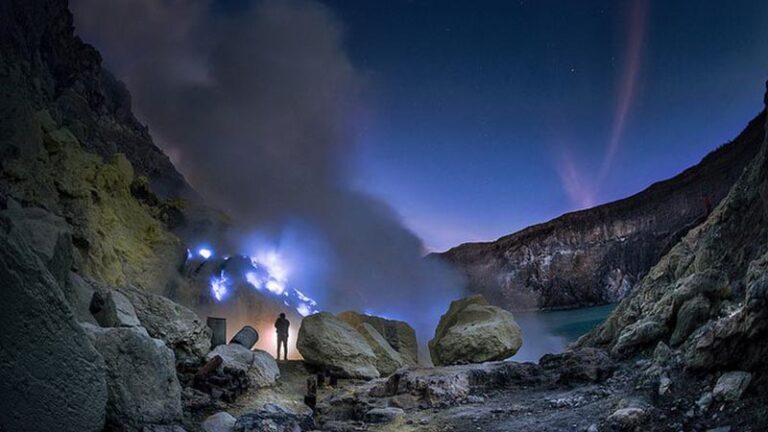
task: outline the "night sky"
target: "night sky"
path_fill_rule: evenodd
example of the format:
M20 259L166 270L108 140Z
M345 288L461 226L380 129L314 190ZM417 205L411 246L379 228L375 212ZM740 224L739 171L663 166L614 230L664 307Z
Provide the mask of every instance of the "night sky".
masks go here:
M567 212L631 195L698 162L706 153L735 136L761 108L763 86L768 73L768 1L625 1L413 2L325 1L341 22L346 47L353 63L366 75L371 112L359 138L364 150L356 175L356 186L386 200L424 241L428 248L439 251L465 241L490 240Z

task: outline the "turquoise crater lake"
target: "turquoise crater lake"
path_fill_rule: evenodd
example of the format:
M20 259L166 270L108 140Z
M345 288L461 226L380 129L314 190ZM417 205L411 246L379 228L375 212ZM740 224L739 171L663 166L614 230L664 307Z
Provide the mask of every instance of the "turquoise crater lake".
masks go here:
M562 352L568 344L574 341L594 328L604 320L617 304L608 304L599 306L566 310L527 312L514 312L515 319L522 329L523 335L523 345L516 355L510 359L514 361L529 361L536 362L545 354Z

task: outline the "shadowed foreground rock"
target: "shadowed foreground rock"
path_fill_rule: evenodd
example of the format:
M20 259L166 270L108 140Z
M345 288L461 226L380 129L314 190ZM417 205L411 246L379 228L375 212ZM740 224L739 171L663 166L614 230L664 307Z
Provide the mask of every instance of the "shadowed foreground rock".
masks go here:
M660 341L678 348L686 367L691 370L741 369L746 371L765 370L765 360L768 352L768 227L768 143L764 143L758 154L726 197L700 226L693 229L652 268L631 296L621 303L601 325L578 342L582 346L590 345L607 347L615 357L628 357L653 347Z
M435 365L447 365L463 363L477 363L505 359L514 355L522 344L522 333L513 316L510 312L491 305L480 295L476 295L464 299L453 301L448 310L441 318L435 333L435 337L428 343L432 360Z
M173 351L167 348L162 340L151 338L142 327L122 327L104 328L86 324L82 325L92 342L104 359L107 371L107 382L109 396L107 406L107 422L110 426L132 430L139 430L144 426L154 424L169 424L180 422L182 418L181 389L176 373Z
M361 334L348 324L328 312L321 312L304 318L298 335L297 348L307 363L330 371L342 377L367 379L378 378L380 375L376 367L377 358L373 351Z
M200 360L207 354L211 347L211 330L197 314L187 308L176 303L165 297L147 292L133 287L122 287L117 290L129 298L141 323L152 337L163 340L175 353L177 363L194 363Z
M55 224L44 230L50 236L45 241L50 247L39 248L40 243L29 239L19 225L22 219L5 217L9 214L4 210L0 215L0 280L3 286L0 301L0 387L3 397L3 406L0 410L0 429L11 431L36 430L60 430L63 424L69 430L100 431L104 423L107 398L106 372L103 360L78 324L65 298L55 273L62 277L71 264L69 250L70 234ZM31 212L39 216L44 212L38 209Z

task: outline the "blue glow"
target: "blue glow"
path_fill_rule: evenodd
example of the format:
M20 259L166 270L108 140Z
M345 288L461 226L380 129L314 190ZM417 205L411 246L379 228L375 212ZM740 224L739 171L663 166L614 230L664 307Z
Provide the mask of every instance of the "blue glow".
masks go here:
M222 301L227 295L229 290L228 287L228 280L222 272L219 276L212 277L210 286L213 297L218 301Z
M227 258L223 262L220 273L210 278L210 293L216 302L223 302L237 289L242 286L248 286L276 300L280 298L283 304L294 309L298 314L305 316L317 312L317 302L298 289L292 287L288 281L288 267L280 255L275 252L271 251L266 253L258 253L253 256L240 256L250 259L251 267L235 272L225 266ZM202 246L197 251L198 255L206 259L213 256L212 250Z

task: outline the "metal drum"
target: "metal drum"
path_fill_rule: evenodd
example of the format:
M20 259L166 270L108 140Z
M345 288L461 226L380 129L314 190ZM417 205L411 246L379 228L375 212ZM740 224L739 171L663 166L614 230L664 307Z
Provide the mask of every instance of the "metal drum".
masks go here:
M211 329L212 333L211 338L211 349L212 349L220 345L226 344L226 318L207 317L207 326Z
M245 325L230 341L230 343L236 343L250 349L258 342L259 338L258 332L251 326Z

